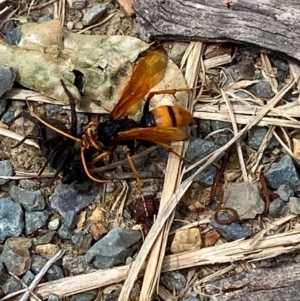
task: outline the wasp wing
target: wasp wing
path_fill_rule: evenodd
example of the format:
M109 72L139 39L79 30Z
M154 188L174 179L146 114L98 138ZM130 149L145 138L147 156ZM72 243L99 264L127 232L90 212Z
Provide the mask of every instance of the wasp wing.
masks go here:
M144 96L156 85L162 80L165 74L167 66L168 60L167 51L162 47L160 47L155 49L140 60L138 64L133 73L129 82L123 91L121 97L111 113L111 117L114 119L119 119L126 116L135 115L142 101Z
M180 141L189 140L190 136L186 130L186 128L171 127L149 127L147 128L134 128L124 132L120 132L116 138L117 141L124 140L142 140L154 142L156 141L159 142Z

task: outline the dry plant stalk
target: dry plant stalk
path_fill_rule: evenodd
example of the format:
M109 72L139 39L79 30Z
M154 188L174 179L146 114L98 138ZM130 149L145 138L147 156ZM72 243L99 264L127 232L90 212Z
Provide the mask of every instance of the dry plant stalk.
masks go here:
M217 246L209 247L194 251L177 254L169 255L165 257L162 266L162 272L166 272L176 270L198 266L202 266L223 263L228 263L232 265L232 263L242 261L246 262L256 261L277 256L281 254L293 252L300 250L300 236L299 229L294 229L286 232L263 237L259 240L250 239L243 241L236 241ZM48 298L49 293L55 293L62 296L67 296L87 291L93 289L121 282L127 277L130 265L104 270L100 270L90 274L73 276L38 285L34 292L39 295L44 299ZM27 290L24 289L6 296L1 300L17 300L18 296ZM143 265L139 275L142 276L145 270L145 265ZM209 276L205 281L209 281Z

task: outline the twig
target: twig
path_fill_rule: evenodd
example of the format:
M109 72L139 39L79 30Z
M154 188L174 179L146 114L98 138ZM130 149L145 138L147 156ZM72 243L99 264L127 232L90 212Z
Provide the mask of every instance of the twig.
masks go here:
M50 259L49 259L41 270L36 276L35 278L30 285L28 289L21 298L20 301L26 301L30 295L30 291L33 291L41 279L54 262L61 258L63 255L65 251L64 250L60 250Z

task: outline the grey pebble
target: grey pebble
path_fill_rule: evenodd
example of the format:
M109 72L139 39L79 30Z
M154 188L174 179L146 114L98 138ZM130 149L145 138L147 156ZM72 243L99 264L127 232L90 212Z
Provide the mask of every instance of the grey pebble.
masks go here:
M226 190L224 194L224 206L235 209L237 212L240 220L249 219L253 219L259 214L263 213L265 208L265 204L260 195L260 192L256 186L250 182L244 182L242 183L235 183L229 186Z
M160 281L166 288L173 291L174 290L179 291L185 287L187 282L186 278L180 273L178 272L172 271L170 272L164 273L161 278Z
M282 184L288 185L291 189L296 190L300 190L300 179L290 156L289 155L285 155L277 162L273 163L269 169L265 172L265 177L269 185L274 189L278 189L280 185L284 185Z
M286 201L285 203L281 198L276 198L270 203L269 208L269 213L273 218L282 216L285 212L287 207Z
M234 135L233 134L230 130L234 129L233 128L231 123L222 121L211 121L211 126L214 132L222 129L228 129L228 130L215 134L215 138L214 141L217 145L221 146L225 145L228 141L232 139Z
M1 32L4 36L5 35L9 32L11 31L16 27L13 20L10 20L6 21L1 30Z
M16 71L11 67L5 66L0 66L0 97L7 91L9 91L12 87L14 83L16 75Z
M41 191L40 190L34 191L30 191L20 188L17 186L12 186L10 190L9 189L9 194L13 199L16 202L21 204L23 208L27 211L39 211L44 209L45 208L45 204L44 197Z
M251 128L248 133L248 143L250 147L256 150L258 150L260 147L263 141L265 136L267 133L267 129L264 127L255 126ZM269 141L267 145L268 149L273 148L279 146L279 144L278 140L274 137L272 137Z
M300 214L300 198L292 197L290 197L290 200L288 204L289 209L292 214Z
M14 100L13 102L12 100L12 104L11 102L13 108L16 110L24 108L26 106L26 102L21 100Z
M269 99L273 97L274 95L274 91L273 93L272 88L269 82L264 80L261 80L256 83L250 86L247 90L254 94L256 97L264 99Z
M36 240L35 245L40 245L47 244L51 242L53 238L56 233L55 231L47 231L46 234L40 237L38 237L37 242Z
M21 289L22 287L22 286L21 282L14 277L12 276L10 276L5 282L2 287L3 292L7 295L11 293L15 292Z
M59 229L58 232L58 236L63 239L71 239L73 232L69 227L64 224L62 224Z
M228 224L224 225L220 224L213 218L210 223L213 228L228 242L234 241L243 238L247 238L251 235L251 231L250 230L246 228L241 226L239 223L235 222ZM228 220L229 216L227 213L223 213L218 216L219 221L220 220Z
M278 189L277 188L277 193L282 200L288 202L291 196L292 197L294 195L294 191L287 185L280 185Z
M106 6L103 4L97 4L92 7L93 8L88 9L86 13L84 14L82 22L84 26L91 25L97 21L106 11Z
M24 213L23 213L21 205L16 203L9 197L2 197L4 198L0 198L0 240L4 240L9 237L17 237L23 232L24 226Z
M44 276L47 281L51 281L60 279L64 278L64 274L62 270L58 265L54 264L52 264L50 268L47 271ZM31 269L32 271L35 275L38 274L45 265L47 261L43 256L37 255L33 255L32 258Z
M71 1L68 1L70 8L77 9L83 9L85 7L86 3L86 1L84 0L73 0L75 1L69 0Z
M14 117L14 112L10 111L8 111L4 113L1 119L2 122L5 123L9 123Z
M31 284L35 277L35 276L31 271L27 271L23 277L22 278L22 282L24 282L28 287Z
M51 292L48 296L48 301L63 301L64 299L64 298L52 293Z
M196 162L213 152L220 147L213 142L209 141L200 138L196 138L191 140L188 148L186 152L186 158L192 162ZM205 170L200 173L195 177L194 181L206 187L213 185L213 180L216 175L217 169L214 165L209 165ZM196 169L192 169L189 173L185 174L184 179L185 179L195 172ZM224 154L223 152L217 160L217 162Z
M41 23L52 20L52 18L50 16L46 15L39 17L37 21L37 23Z
M93 301L91 300L95 299L96 295L92 293L81 293L79 294L73 295L70 300L73 301Z
M50 211L48 210L44 210L42 211L38 211L30 212L26 211L25 214L25 229L26 235L32 234L32 233L41 228L44 227L50 214Z
M1 162L0 160L0 176L12 176L13 174L13 169L11 164L10 161L6 160L2 160ZM9 180L4 179L0 179L0 185L2 185L8 182Z
M10 45L18 45L20 41L22 36L21 27L16 27L11 31L6 34L4 38L5 38L6 42Z
M85 208L92 203L99 192L99 186L94 185L90 191L86 193L81 193L76 189L74 188L74 184L69 185L63 184L59 184L55 189L53 194L50 198L50 205L52 209L56 211L60 214L65 218L68 211L78 212Z
M72 229L74 229L75 228L78 216L77 216L76 212L72 211L68 211L63 221L63 224L68 227Z
M52 104L46 104L45 108L46 108L48 115L51 116L56 113L61 112L63 110L63 106L62 105Z
M141 234L139 231L122 229L122 228L117 227L109 231L106 236L105 236L91 247L86 253L85 256L86 261L90 263L92 262L96 267L101 268L107 268L116 265L125 263L127 258L133 254L137 249L139 247L141 238Z
M6 111L7 105L7 100L5 99L0 99L0 116Z

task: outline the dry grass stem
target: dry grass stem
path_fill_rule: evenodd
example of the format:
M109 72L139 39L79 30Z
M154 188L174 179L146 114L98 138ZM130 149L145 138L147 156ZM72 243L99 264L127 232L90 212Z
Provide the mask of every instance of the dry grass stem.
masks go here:
M299 251L300 247L300 236L299 229L295 229L287 232L271 235L263 238L257 243L253 244L253 239L232 242L217 246L209 247L194 251L177 254L169 255L165 257L162 266L162 271L165 272L183 269L192 267L226 263L231 265L227 268L230 270L233 263L241 261L246 262L256 261L277 256L281 254ZM73 276L50 282L38 285L34 292L39 295L44 299L48 298L49 293L55 292L58 295L68 296L82 292L120 282L124 280L127 276L131 266L126 264L126 266L118 267L106 270L100 270L91 274ZM1 300L17 300L17 296L27 291L25 289L11 294ZM142 263L141 267L140 276L143 275L145 266ZM146 237L144 245L150 240Z

